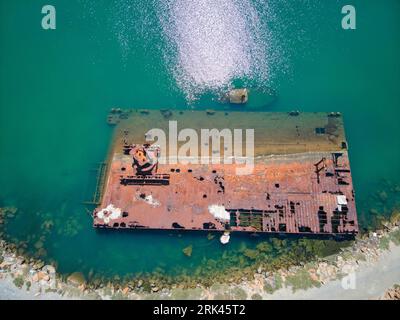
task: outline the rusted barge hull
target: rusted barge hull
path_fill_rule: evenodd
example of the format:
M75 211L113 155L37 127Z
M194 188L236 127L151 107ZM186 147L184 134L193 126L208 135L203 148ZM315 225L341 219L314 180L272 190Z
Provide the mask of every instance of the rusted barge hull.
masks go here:
M93 211L94 227L101 228L129 229L200 230L257 232L268 233L352 236L358 233L358 226L352 179L341 115L324 113L312 114L234 113L217 115L204 112L191 112L188 121L182 118L182 128L195 117L194 129L207 128L227 128L218 118L231 117L230 128L255 128L255 167L250 175L237 175L237 164L158 164L153 167L146 166L146 157L155 152L154 148L143 146L145 133L152 128L166 128L169 120L178 118L183 115L176 110L168 114L156 110L143 112L136 110L117 126L104 192L100 206ZM150 172L143 172L144 168Z

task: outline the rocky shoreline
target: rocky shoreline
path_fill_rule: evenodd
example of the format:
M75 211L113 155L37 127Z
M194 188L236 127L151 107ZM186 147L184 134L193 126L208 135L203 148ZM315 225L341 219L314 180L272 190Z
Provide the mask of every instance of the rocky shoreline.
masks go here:
M392 288L388 290L387 290L382 298L382 300L400 300L400 285L397 284Z
M344 248L337 254L280 270L275 272L267 271L260 265L251 279L245 278L235 284L215 283L208 287L199 284L191 288L185 288L176 284L169 287L162 288L155 283L150 283L150 289L145 291L143 281L139 280L125 286L111 283L101 283L94 287L86 282L84 276L77 271L66 278L56 272L56 268L51 265L45 265L43 261L32 258L26 258L18 254L13 244L9 244L4 240L0 240L0 299L145 299L269 299L274 292L283 288L288 288L293 291L322 286L332 281L342 278L358 269L361 262L372 263L376 262L383 253L388 251L391 246L400 246L400 212L394 212L391 219L383 224L383 229L358 237L352 246ZM396 297L397 295L389 291L388 297Z

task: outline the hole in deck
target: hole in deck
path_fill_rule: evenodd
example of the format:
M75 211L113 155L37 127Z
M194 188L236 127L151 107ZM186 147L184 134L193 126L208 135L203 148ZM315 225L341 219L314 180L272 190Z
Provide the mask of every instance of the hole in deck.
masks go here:
M180 223L174 222L172 225L173 228L176 229L183 229L184 227L179 224Z

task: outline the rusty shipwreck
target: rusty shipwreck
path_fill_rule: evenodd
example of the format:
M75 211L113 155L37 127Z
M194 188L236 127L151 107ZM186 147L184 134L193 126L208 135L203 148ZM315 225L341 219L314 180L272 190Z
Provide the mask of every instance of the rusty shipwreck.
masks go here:
M358 226L354 193L342 116L338 113L301 113L297 111L286 113L223 111L153 110L129 110L113 109L108 118L109 123L116 125L108 160L99 175L96 202L97 206L93 213L93 225L97 228L132 229L194 230L271 233L276 234L327 235L338 237L354 237L358 232ZM180 129L189 128L198 131L202 128L216 129L232 128L254 128L254 169L250 175L236 175L236 164L162 164L158 159L168 151L154 145L149 145L146 134L151 128L159 128L167 131L170 120L176 121Z

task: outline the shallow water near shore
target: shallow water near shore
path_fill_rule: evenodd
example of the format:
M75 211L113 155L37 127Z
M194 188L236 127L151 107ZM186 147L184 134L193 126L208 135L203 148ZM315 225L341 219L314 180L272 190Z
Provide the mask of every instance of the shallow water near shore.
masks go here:
M164 108L218 108L218 103L212 98L231 86L240 84L259 89L256 96L250 97L249 107L267 111L340 111L344 116L360 221L365 228L375 220L371 208L386 214L400 202L400 136L398 125L400 114L400 95L398 88L400 77L400 4L394 0L380 1L374 0L352 1L357 10L357 31L341 30L341 11L344 1L255 1L223 1L210 12L206 1L199 1L199 7L186 8L182 1L91 1L77 0L52 2L57 10L57 31L41 30L41 1L0 1L0 35L2 46L0 54L0 205L12 205L19 208L18 215L6 226L9 239L28 241L28 251L36 252L40 250L44 259L56 261L60 272L100 273L109 276L162 271L170 274L191 273L211 259L215 268L234 264L223 258L230 254L240 255L244 247L252 248L269 238L235 234L229 246L221 246L217 236L210 241L204 233L135 232L98 232L91 227L90 209L81 204L93 193L96 176L93 170L106 156L113 129L106 125L107 112L111 107ZM200 18L187 26L184 22L198 9L213 22L221 12L232 6L230 17L219 22L210 39L192 40L189 35L198 35L211 25ZM199 51L210 55L206 65L199 64ZM185 256L181 250L193 244L192 257ZM230 48L221 44L224 35L228 37ZM273 90L274 99L261 92ZM221 63L223 70L215 67L216 61ZM241 11L244 17L235 20Z

